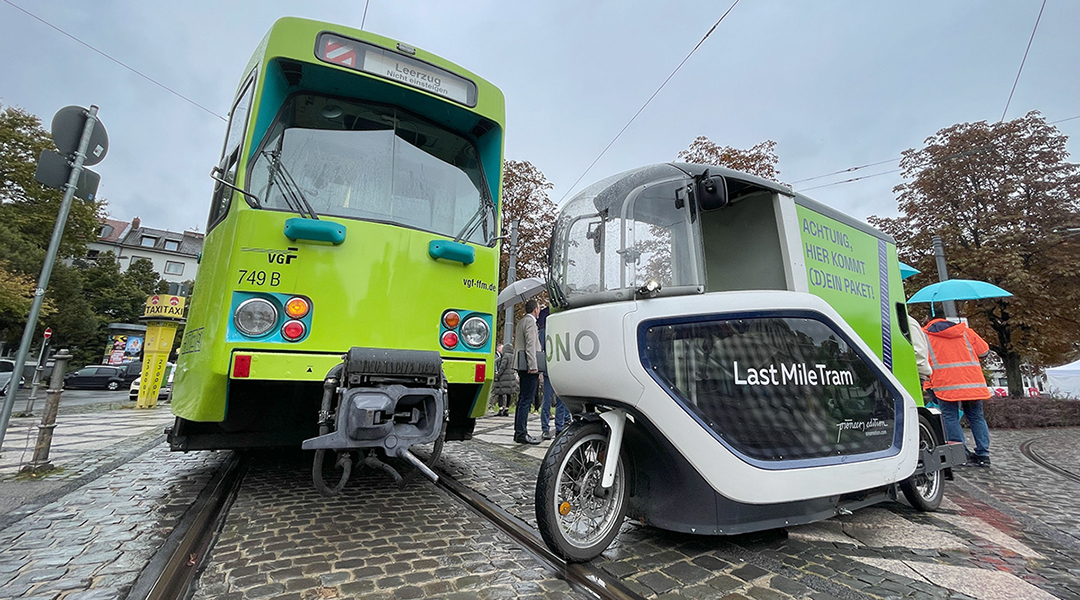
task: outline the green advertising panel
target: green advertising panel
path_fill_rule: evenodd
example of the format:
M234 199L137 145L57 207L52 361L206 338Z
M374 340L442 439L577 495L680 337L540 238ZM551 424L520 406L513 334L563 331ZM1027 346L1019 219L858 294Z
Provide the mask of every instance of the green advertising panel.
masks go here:
M897 260L895 244L797 204L801 246L806 266L809 291L827 301L894 373L917 402L921 404L921 391L911 345L899 328L897 306L905 303Z

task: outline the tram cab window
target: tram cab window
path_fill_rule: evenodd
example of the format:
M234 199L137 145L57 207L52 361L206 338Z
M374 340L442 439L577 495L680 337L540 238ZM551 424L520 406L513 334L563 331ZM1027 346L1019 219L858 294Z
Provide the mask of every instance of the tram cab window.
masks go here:
M235 183L241 148L245 135L253 98L255 78L253 73L248 80L243 91L239 94L230 115L226 138L222 156L219 166L221 172L220 176L229 183ZM224 218L228 211L233 193L231 189L219 183L215 188L208 221L208 231Z
M249 173L248 189L262 200L264 209L291 210L280 174L286 174L316 214L389 223L461 238L474 243L487 244L495 234L495 213L476 145L467 138L399 109L310 94L298 94L287 100L257 152ZM471 223L476 223L479 214L479 226L466 228Z

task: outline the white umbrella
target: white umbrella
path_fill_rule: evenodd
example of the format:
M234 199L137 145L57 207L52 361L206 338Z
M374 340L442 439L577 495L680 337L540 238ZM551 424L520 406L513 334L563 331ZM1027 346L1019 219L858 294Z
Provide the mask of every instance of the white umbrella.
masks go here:
M497 298L497 304L499 308L503 308L507 304L514 305L520 302L524 302L543 291L546 286L546 281L536 277L530 277L516 281L509 285L500 292Z

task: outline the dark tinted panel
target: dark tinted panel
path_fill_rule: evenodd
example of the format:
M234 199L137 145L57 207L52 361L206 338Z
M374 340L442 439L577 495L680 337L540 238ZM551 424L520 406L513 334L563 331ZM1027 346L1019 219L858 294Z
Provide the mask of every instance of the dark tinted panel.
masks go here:
M845 340L825 323L812 319L768 317L657 325L645 330L645 367L650 368L673 395L732 448L753 459L768 461L807 459L875 452L889 449L893 445L896 401L889 389Z

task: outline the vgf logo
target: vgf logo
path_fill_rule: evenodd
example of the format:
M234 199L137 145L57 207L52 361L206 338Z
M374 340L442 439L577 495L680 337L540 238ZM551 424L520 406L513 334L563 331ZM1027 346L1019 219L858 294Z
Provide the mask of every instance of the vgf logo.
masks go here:
M600 343L595 333L589 330L582 330L572 337L570 331L563 334L556 333L554 337L548 335L545 340L546 356L547 361L568 361L572 360L571 349L578 359L585 361L591 360L598 354Z
M269 264L284 264L286 265L291 264L291 261L298 258L297 254L294 253L299 249L297 248L290 247L287 252L268 252L267 255Z

